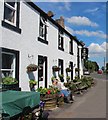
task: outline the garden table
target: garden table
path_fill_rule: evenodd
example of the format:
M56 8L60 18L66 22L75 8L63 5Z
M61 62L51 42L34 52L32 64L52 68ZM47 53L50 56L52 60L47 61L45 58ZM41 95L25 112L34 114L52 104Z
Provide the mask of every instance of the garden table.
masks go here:
M34 92L20 91L16 91L8 90L10 91L6 91L0 92L0 96L2 96L2 104L0 109L2 110L2 115L9 115L7 116L12 117L16 115L21 113L25 107L31 106L30 107L32 108L38 106L40 102L40 93L38 92Z

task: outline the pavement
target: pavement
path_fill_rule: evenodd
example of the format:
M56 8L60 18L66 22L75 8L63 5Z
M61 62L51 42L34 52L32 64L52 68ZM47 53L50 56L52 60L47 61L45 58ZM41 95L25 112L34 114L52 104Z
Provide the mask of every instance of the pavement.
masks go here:
M106 82L108 81L104 80L95 80L96 82L95 86L92 86L94 87L88 89L83 95L75 96L75 100L74 103L70 104L65 104L61 107L59 108L57 108L49 112L50 113L49 117L50 119L53 118L106 118Z

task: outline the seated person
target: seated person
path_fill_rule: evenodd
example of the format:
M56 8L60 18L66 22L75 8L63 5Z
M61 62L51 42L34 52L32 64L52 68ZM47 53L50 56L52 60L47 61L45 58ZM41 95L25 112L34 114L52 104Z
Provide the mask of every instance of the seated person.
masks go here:
M67 89L63 84L63 83L59 81L59 80L55 78L56 79L52 80L52 82L53 86L59 89L60 91L60 93L63 97L64 95L64 101L67 103L69 103L69 101L73 101L72 92Z

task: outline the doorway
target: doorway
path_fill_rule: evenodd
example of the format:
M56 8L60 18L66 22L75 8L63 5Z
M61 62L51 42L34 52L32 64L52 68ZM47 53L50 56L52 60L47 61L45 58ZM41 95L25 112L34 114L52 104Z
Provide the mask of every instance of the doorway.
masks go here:
M44 86L41 85L43 87L47 88L47 57L45 56L38 55L38 67L39 65L38 74L38 89L40 87L40 82L43 82Z
M70 67L72 71L71 72L71 80L73 80L73 62L70 62Z

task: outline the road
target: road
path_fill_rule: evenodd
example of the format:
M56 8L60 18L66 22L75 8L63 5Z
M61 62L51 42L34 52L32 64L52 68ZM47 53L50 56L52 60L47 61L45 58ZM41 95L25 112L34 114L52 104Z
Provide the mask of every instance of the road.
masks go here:
M94 74L90 75L93 76L97 79L96 81L96 85L88 90L84 95L80 96L75 96L75 102L72 104L66 104L62 107L61 108L57 108L51 112L50 113L49 119L50 118L106 118L106 82L105 77L103 74L100 78L100 75Z
M107 75L103 73L104 74L98 74L95 72L90 74L92 75L91 76L96 79L99 80L108 80L108 73Z

